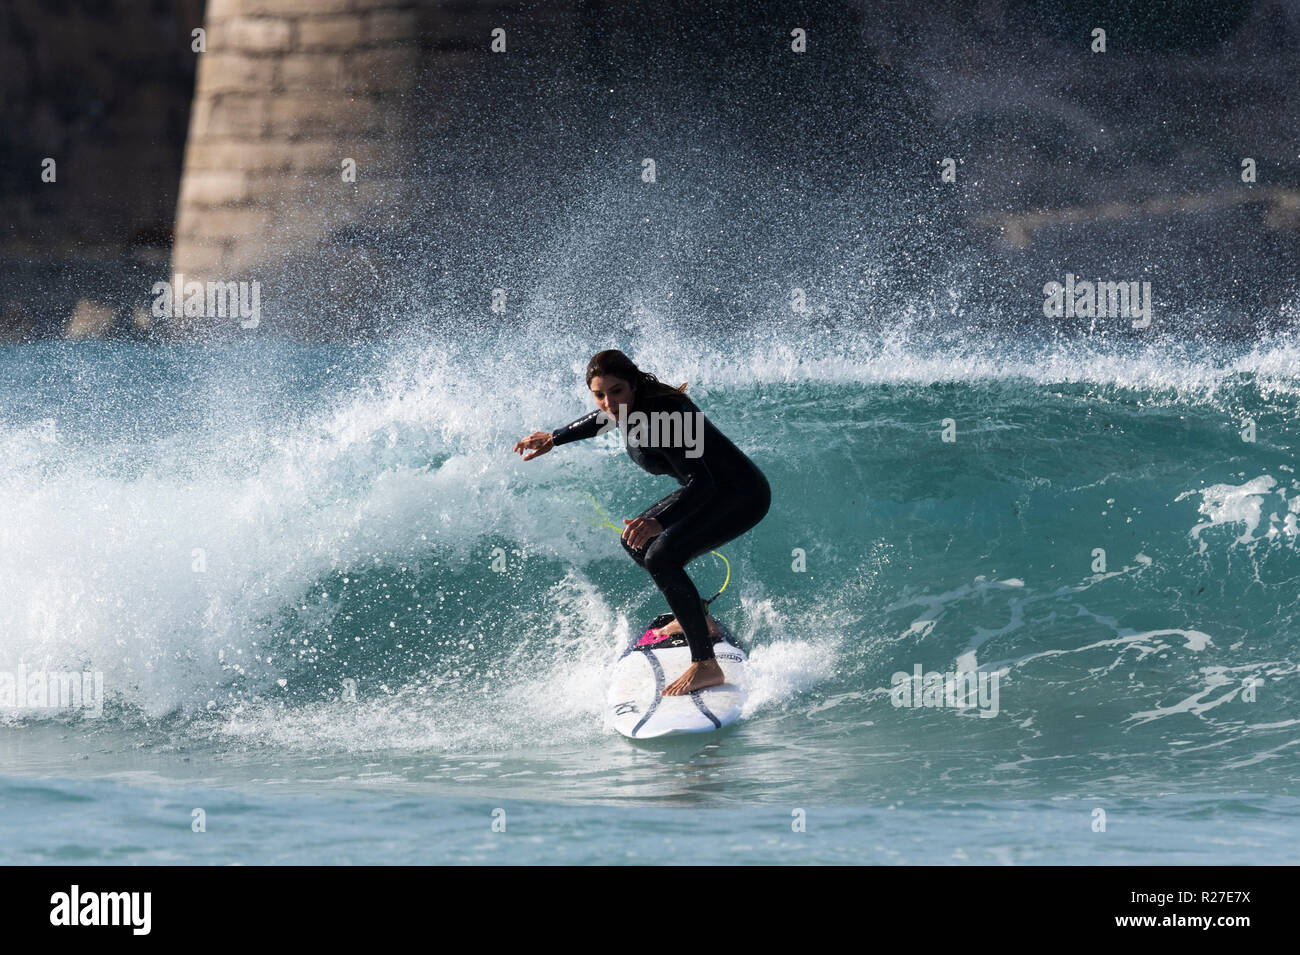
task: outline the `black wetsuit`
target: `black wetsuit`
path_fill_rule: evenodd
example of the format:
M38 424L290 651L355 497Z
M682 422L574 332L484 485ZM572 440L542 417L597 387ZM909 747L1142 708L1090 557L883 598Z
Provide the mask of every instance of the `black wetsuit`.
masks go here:
M771 492L766 478L753 462L716 428L684 393L647 397L629 411L629 431L635 431L634 412L699 414L704 426L689 433L694 447L687 447L681 429L674 432L666 446L638 446L624 434L624 444L631 459L652 474L672 474L683 486L646 509L640 516L657 518L665 530L642 548L631 548L624 539L623 548L651 575L683 629L695 662L714 658L702 599L684 568L692 560L715 549L757 525L770 508ZM558 445L595 436L610 419L599 409L553 432L553 444ZM644 436L641 444L648 445L652 439Z

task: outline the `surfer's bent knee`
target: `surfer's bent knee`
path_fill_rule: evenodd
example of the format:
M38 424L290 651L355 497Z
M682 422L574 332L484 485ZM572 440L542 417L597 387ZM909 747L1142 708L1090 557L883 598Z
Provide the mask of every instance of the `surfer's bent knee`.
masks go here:
M635 562L643 568L649 570L656 566L662 567L665 563L663 556L666 549L662 546L655 546L665 539L662 533L639 548L632 547L625 539L621 541L623 548Z
M641 548L634 548L628 543L626 539L621 539L620 543L629 556L639 565L644 566L644 557L648 547L644 546Z
M643 551L640 560L641 565L653 575L658 571L671 570L684 566L684 562L677 559L671 552L670 542L666 537L666 531L650 542Z

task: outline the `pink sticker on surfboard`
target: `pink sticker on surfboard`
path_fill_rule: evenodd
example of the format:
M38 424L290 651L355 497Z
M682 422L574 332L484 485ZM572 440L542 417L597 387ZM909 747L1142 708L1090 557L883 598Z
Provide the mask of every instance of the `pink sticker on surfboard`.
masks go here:
M652 645L662 641L668 639L670 635L659 632L653 628L649 628L635 646L639 647L648 645Z

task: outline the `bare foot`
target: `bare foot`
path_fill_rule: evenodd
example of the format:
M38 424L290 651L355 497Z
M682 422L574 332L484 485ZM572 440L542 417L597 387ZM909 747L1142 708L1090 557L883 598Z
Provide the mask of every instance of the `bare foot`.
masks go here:
M685 695L698 690L724 683L725 677L719 663L715 658L692 663L678 679L664 688L661 695L666 696Z

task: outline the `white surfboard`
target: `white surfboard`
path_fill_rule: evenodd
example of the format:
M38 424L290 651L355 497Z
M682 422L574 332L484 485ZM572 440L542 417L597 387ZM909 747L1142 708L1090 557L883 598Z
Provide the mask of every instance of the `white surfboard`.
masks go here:
M734 723L739 717L747 695L746 656L725 627L719 625L721 637L714 645L714 652L726 678L723 684L680 696L661 696L662 689L682 674L691 663L691 651L680 635L645 647L629 647L614 667L607 697L606 721L628 738L643 739L711 731Z

